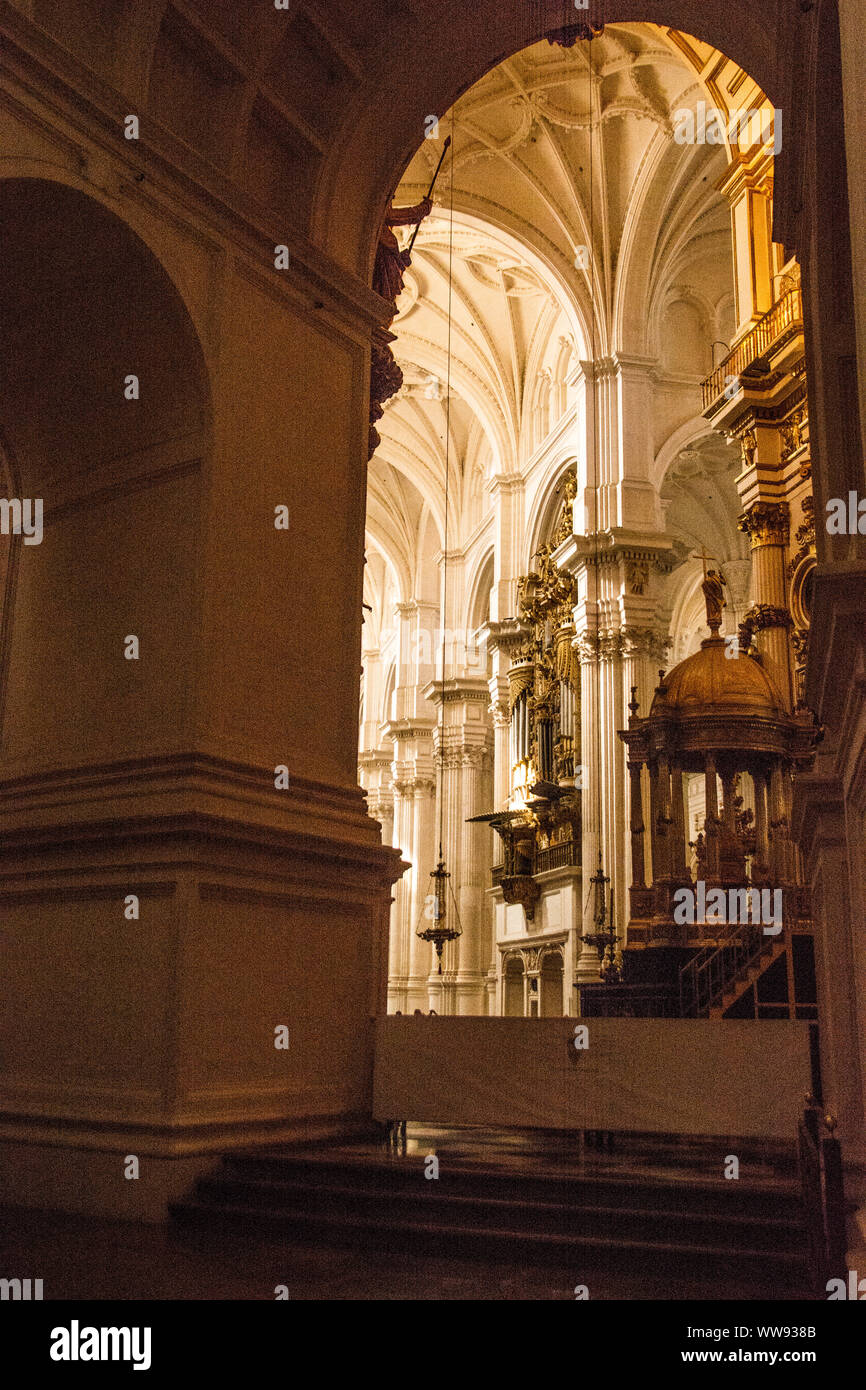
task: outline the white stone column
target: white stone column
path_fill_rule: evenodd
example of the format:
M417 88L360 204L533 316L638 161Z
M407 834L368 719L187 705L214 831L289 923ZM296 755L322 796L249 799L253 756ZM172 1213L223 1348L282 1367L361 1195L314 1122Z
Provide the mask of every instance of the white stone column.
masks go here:
M469 824L470 818L491 809L492 787L493 735L488 716L489 692L485 678L465 676L431 684L423 693L439 713L433 747L437 769L441 767L442 844L446 867L451 876L448 897L449 914L456 903L463 935L443 948L441 977L437 971L435 952L429 984L430 1005L439 1013L482 1014L486 1012L492 929L492 907L485 890L490 885L491 833L485 824Z
M522 572L522 553L525 526L524 515L525 482L522 476L515 474L501 474L494 477L489 484L489 491L493 499L495 516L494 581L491 593L490 617L494 622L509 619L517 612L517 582Z

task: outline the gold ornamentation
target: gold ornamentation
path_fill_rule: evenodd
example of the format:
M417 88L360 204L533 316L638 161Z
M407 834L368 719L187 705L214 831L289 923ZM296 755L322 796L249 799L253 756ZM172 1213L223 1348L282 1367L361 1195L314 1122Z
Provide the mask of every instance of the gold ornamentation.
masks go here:
M577 480L575 472L569 472L565 479L564 486L564 494L558 519L552 536L552 547L555 549L573 534L573 503L577 494Z
M804 440L804 426L806 422L806 411L803 406L794 411L787 421L780 426L780 432L783 442L782 457L783 461L803 446Z
M795 538L799 547L815 545L814 497L810 494L802 500L802 507L804 519L803 524L797 529Z
M742 458L744 468L750 468L754 466L757 452L757 438L754 430L748 429L743 435L741 441Z
M753 547L764 544L787 545L789 539L790 519L790 509L786 502L773 503L765 502L758 502L738 519L738 529L749 535Z
M708 570L701 586L705 597L707 625L713 637L717 636L722 620L722 609L727 606L724 594L726 583L724 576L714 570Z
M739 627L739 644L741 652L746 654L750 651L754 634L765 629L780 627L790 629L794 628L794 621L788 609L761 604L749 609Z

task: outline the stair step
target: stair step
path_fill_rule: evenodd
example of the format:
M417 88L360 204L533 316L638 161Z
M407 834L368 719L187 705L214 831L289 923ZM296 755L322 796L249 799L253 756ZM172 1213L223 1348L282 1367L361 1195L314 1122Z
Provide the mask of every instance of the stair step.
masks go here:
M438 1183L447 1182L448 1195L477 1201L552 1202L559 1206L621 1209L624 1203L631 1209L679 1216L686 1207L706 1216L718 1215L726 1218L795 1220L800 1198L799 1184L790 1179L774 1179L765 1183L702 1177L677 1181L653 1176L537 1173L512 1175L494 1167L460 1166L444 1155ZM225 1159L220 1175L231 1181L269 1181L327 1189L350 1186L354 1192L367 1191L391 1197L404 1192L417 1192L419 1182L432 1187L422 1176L423 1156L419 1154L417 1164L405 1161L374 1161L305 1159L260 1155L233 1155Z
M223 1208L239 1204L248 1208L315 1213L331 1218L342 1212L347 1218L374 1217L381 1225L397 1221L424 1226L430 1219L456 1227L502 1228L551 1234L596 1235L619 1239L639 1236L664 1241L673 1229L684 1242L734 1254L743 1244L757 1249L801 1251L806 1241L803 1226L797 1219L746 1215L739 1213L711 1214L691 1210L674 1213L633 1205L572 1205L489 1196L480 1202L476 1197L453 1194L432 1180L410 1192L330 1186L315 1187L300 1182L250 1181L218 1175L198 1181L197 1199Z
M672 1259L678 1266L693 1261L706 1272L721 1266L740 1276L760 1274L770 1279L786 1277L799 1283L806 1274L805 1252L755 1249L746 1247L712 1249L684 1242L654 1241L566 1232L543 1232L469 1225L454 1226L431 1220L420 1222L390 1219L386 1225L379 1219L341 1213L335 1216L234 1203L217 1209L207 1203L192 1199L171 1205L172 1217L183 1227L211 1229L217 1217L221 1223L282 1237L288 1232L334 1244L356 1244L361 1236L364 1244L441 1254L446 1243L464 1254L518 1253L525 1261L528 1250L536 1257L574 1260L592 1252L630 1259L643 1256L656 1264Z

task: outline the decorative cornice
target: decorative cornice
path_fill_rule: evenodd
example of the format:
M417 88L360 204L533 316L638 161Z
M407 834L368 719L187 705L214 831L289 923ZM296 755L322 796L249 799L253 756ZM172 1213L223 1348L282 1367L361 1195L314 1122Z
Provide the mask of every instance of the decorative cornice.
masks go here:
M473 747L462 745L462 746L447 748L437 757L437 761L448 770L460 769L466 767L482 771L488 769L492 764L492 753L490 749L478 746Z
M668 575L689 556L689 547L679 540L657 533L648 536L634 531L611 530L590 535L570 537L555 554L560 568L576 569L580 565L605 568L622 567L623 573L643 571L644 566L663 576Z
M487 638L487 647L492 652L500 650L509 658L513 658L514 654L531 636L531 629L529 624L516 617L498 621L488 621L483 630Z
M490 479L487 485L487 490L492 494L499 492L516 492L524 490L526 485L524 477L520 474L497 474Z
M426 685L420 693L433 704L476 703L489 704L490 694L487 680L482 678L453 678L445 681L433 681Z

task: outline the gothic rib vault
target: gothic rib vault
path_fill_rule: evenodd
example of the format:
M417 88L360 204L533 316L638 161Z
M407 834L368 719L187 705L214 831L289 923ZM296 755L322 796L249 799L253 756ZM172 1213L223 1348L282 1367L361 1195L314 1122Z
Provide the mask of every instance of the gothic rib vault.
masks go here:
M395 192L395 205L417 203L429 185L447 135L455 144L436 185L434 213L419 228L391 330L404 384L386 403L369 472L361 775L372 811L413 866L397 887L391 934L391 1007L499 1013L505 1009L508 931L529 938L487 885L497 850L489 832L459 825L481 811L512 805L515 788L509 750L509 672L520 634L519 583L560 522L566 478L576 475L575 534L588 534L597 515L606 535L605 588L594 598L578 584L575 641L590 681L594 627L600 620L609 656L618 666L598 717L585 703L583 722L603 721L599 767L593 739L583 741L587 782L604 781L602 824L584 816L582 854L594 863L599 847L612 867L616 899L627 900L627 795L617 730L625 725L626 667L648 701L658 664L696 650L704 634L701 552L721 563L729 585L724 631L734 635L749 611L751 571L748 542L739 526L741 449L703 417L702 383L774 292L757 274L753 297L735 282L729 170L743 162L736 144L678 143L681 114L716 99L724 109L770 109L760 89L733 63L691 38L647 24L609 24L592 45L535 44L494 68L433 124ZM450 852L459 878L465 937L446 951L446 979L427 984L427 954L413 934L431 863L438 749L436 673L444 628L447 678ZM565 970L561 1009L577 1010L576 984L597 971L578 935L591 926L576 864L570 880L538 917ZM441 607L446 389L449 362L451 383L447 609ZM783 269L780 247L763 280ZM566 566L580 569L579 543Z

